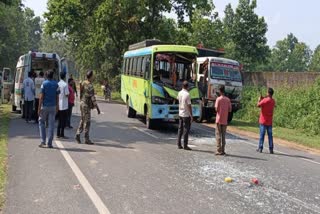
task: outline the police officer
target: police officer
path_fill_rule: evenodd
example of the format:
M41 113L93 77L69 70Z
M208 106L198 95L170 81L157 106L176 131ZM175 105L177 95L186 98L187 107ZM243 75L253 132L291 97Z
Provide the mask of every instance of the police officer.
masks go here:
M93 143L89 138L90 121L91 117L91 109L92 109L96 108L98 113L99 114L100 114L100 110L97 104L95 96L93 84L92 85L93 79L93 71L88 71L86 75L87 79L88 80L83 81L80 87L80 98L81 102L80 105L81 115L81 119L77 133L75 138L78 143L81 143L80 136L80 135L84 130L85 138L85 144L93 144Z

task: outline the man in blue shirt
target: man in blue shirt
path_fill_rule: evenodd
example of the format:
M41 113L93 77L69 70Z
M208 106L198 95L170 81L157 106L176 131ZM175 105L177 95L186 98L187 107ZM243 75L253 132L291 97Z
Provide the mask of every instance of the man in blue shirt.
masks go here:
M40 131L41 143L38 147L44 147L46 144L46 130L45 123L48 118L48 148L53 148L52 144L54 131L55 116L59 109L59 88L58 83L54 80L53 79L54 75L54 71L48 71L47 76L48 79L44 81L41 87L41 90L39 100L39 106L38 110L39 120L39 127Z

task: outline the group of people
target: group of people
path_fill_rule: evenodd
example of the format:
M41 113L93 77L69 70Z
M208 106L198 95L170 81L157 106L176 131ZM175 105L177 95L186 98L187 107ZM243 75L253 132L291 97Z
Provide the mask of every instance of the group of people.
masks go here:
M225 149L226 143L226 133L228 122L228 114L232 111L232 107L230 99L225 95L225 86L221 85L219 88L219 92L220 96L216 100L215 104L216 116L216 129L215 133L216 141L217 148L216 155L226 155ZM188 137L191 125L193 118L192 108L190 96L188 90L188 82L184 80L183 85L183 89L179 92L178 96L179 104L179 121L178 138L177 145L179 149L192 150L188 145ZM270 154L273 154L273 137L272 133L273 115L274 110L275 106L275 101L273 98L274 91L272 88L268 88L267 96L265 98L261 95L258 101L257 106L261 109L259 121L260 127L260 137L257 152L262 153L264 144L265 132L267 131L269 142L269 150ZM183 147L181 142L183 136Z
M52 147L52 143L54 130L54 124L57 115L58 119L57 138L67 138L64 132L65 128L72 128L71 123L72 110L75 102L75 96L77 96L77 92L76 85L71 74L67 84L66 81L66 73L60 73L60 81L58 82L54 80L54 71L48 71L45 75L41 70L38 75L34 71L28 72L28 77L23 81L22 90L22 94L24 102L24 115L27 123L31 122L33 119L35 123L39 123L41 142L40 147L46 146L46 129L48 126L48 147Z

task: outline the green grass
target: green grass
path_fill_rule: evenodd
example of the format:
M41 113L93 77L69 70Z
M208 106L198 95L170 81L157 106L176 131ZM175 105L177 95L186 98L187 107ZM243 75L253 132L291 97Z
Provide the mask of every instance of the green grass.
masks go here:
M320 149L320 136L318 135L308 135L305 131L296 129L292 129L277 127L273 127L273 137L285 140L306 146L312 148ZM240 120L233 120L230 125L241 130L257 133L256 134L260 133L259 132L259 126L257 123L247 122Z
M112 91L111 95L112 97L112 101L120 102L124 102L123 101L121 98L121 93L117 91ZM100 84L95 84L94 86L95 92L97 96L102 97L104 96L103 91Z
M1 211L3 207L5 202L5 195L4 191L7 177L7 148L8 132L10 116L11 107L10 105L6 105L2 104L4 105L0 105L0 209Z

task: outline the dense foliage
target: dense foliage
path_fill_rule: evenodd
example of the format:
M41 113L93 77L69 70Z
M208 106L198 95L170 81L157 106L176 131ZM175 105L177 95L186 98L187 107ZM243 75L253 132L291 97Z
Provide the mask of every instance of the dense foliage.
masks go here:
M319 119L320 111L320 78L315 83L315 84L309 87L291 88L285 88L285 87L277 89L275 91L274 97L276 101L276 106L274 116L274 125L286 128L294 128L301 129L306 131L306 133L320 135L320 117ZM265 88L249 87L245 87L243 93L243 99L242 101L243 107L240 111L235 114L237 118L245 121L258 123L259 114L260 110L257 106L257 102L261 91L265 94L266 90Z
M4 1L0 1L0 68L5 67L9 67L13 69L16 65L18 57L23 54L31 50L37 50L39 46L40 41L40 37L42 30L40 24L40 17L36 17L31 9L25 7L21 4L21 0L8 0Z

